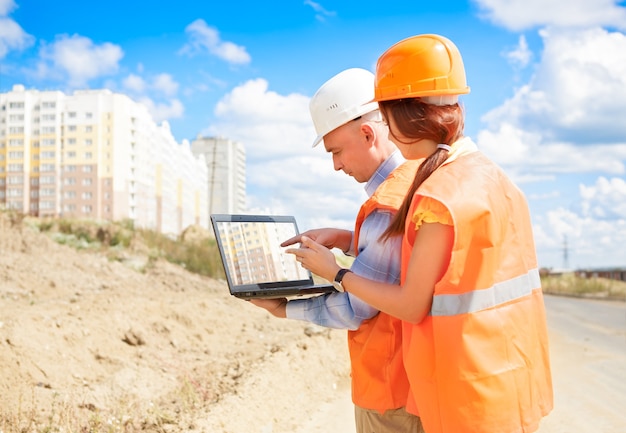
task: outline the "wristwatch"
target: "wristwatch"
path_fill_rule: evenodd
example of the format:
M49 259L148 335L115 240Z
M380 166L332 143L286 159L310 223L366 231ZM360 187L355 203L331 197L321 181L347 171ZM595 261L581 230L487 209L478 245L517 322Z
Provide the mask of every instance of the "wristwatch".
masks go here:
M344 287L343 289L342 281L346 273L351 272L353 272L351 270L346 268L341 268L338 272L335 277L333 283L334 288L339 292L344 292Z

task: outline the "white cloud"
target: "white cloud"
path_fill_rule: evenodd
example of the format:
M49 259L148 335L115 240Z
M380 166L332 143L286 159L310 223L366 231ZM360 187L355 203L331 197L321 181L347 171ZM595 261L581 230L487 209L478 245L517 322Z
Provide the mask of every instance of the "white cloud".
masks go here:
M12 50L22 50L31 46L34 42L35 38L24 31L20 25L7 16L15 9L16 5L13 0L0 0L0 59L2 59Z
M514 96L500 107L484 116L484 120L492 126L506 120L524 128L540 133L549 140L561 140L581 144L623 142L626 135L626 123L622 121L626 116L626 35L601 29L592 29L578 32L570 31L558 31L553 29L541 31L545 47L535 75L529 84L519 89Z
M517 47L509 52L505 53L505 56L508 60L513 66L518 68L522 68L526 67L529 63L532 57L532 51L529 49L528 44L524 35L521 35L519 38Z
M87 87L87 82L93 79L117 73L119 67L118 63L124 54L120 47L111 43L104 43L100 45L95 45L91 39L77 35L70 36L64 35L58 37L54 43L42 47L40 54L42 59L38 66L40 73L53 74L57 76L67 76L70 87Z
M626 253L623 246L626 241L626 218L609 220L604 218L596 218L584 215L560 207L548 212L546 219L540 228L534 227L535 237L540 255L540 266L543 258L548 263L563 263L565 252L568 257L568 265L573 268L588 267L600 267L623 266L626 261Z
M578 28L596 26L612 27L626 30L626 9L620 5L620 0L472 0L478 5L486 19L496 24L515 31L542 26L573 27Z
M4 17L5 16L9 15L10 12L15 9L16 5L14 1L12 0L0 0L0 16Z
M143 93L147 87L145 80L141 77L135 74L131 74L121 81L125 88L133 93Z
M582 201L582 208L584 214L594 218L607 219L621 219L626 221L626 180L616 177L609 179L603 176L597 179L596 184L592 186L580 185L580 193Z
M534 182L529 197L532 201L535 240L541 266L561 266L569 254L568 266L577 267L623 266L626 261L626 250L622 247L626 241L626 125L623 120L626 116L626 35L598 28L575 30L552 27L539 31L545 46L537 64L533 65L534 75L528 82L516 90L513 97L482 117L487 127L477 134L478 146L506 170L517 183ZM579 185L578 194L571 192L571 178L560 175L580 173L598 175L595 183Z
M152 87L156 90L167 96L172 96L176 94L178 90L179 85L173 78L170 74L162 73L156 76L153 80Z
M566 173L596 173L600 172L617 175L626 173L626 142L617 145L599 144L592 146L578 146L566 142L546 141L540 132L531 132L503 121L496 130L481 130L477 136L477 142L482 151L500 165L507 169L513 177L530 174L539 175Z
M208 26L205 21L201 19L197 19L186 27L185 30L189 38L189 42L179 51L183 54L194 55L205 51L232 64L250 64L251 58L244 47L228 41L222 41L216 28Z
M215 109L216 122L209 130L210 135L220 135L229 137L245 144L248 155L254 159L267 159L301 154L307 151L307 144L312 142L315 136L308 109L308 97L298 94L292 94L284 96L268 89L268 82L263 79L250 80L235 88L218 102Z
M477 140L482 149L499 163L517 173L576 173L591 172L621 175L626 172L626 104L626 38L624 34L598 29L589 29L582 32L551 30L541 31L545 46L540 62L536 67L536 73L529 83L518 89L512 98L482 117L488 128L478 133Z
M327 17L332 17L336 16L336 12L326 10L320 3L309 0L305 0L303 4L310 6L316 13L315 17L318 21L325 22Z
M215 112L218 120L202 134L212 136L223 136L242 143L246 149L247 167L247 194L249 207L279 213L295 214L304 229L330 225L351 228L360 204L365 197L362 186L343 173L334 171L331 158L321 146L312 149L311 144L315 136L308 108L309 97L299 94L281 95L268 89L268 83L263 78L249 81L234 89L217 104Z
M166 102L156 102L152 99L147 97L139 97L138 101L146 106L155 122L159 123L165 121L176 118L181 118L184 113L184 104L176 98Z

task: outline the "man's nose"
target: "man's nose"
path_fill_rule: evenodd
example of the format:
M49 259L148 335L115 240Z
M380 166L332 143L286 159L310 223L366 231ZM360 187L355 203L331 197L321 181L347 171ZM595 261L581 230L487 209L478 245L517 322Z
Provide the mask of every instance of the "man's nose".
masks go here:
M333 156L333 163L335 171L339 171L342 170L343 166L343 165L340 158Z

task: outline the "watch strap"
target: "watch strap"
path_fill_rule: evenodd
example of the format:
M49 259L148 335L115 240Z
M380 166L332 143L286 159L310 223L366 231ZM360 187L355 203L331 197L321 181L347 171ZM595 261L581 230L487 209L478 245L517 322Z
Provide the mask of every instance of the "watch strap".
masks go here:
M341 268L337 273L334 279L335 282L340 283L341 283L346 273L351 272L351 270L346 268Z

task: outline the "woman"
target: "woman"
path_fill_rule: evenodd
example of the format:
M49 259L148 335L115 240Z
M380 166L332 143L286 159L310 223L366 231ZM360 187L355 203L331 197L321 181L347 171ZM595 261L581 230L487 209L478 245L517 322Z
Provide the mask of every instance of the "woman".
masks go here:
M437 35L419 35L397 42L379 58L376 69L375 98L388 125L390 137L407 159L425 158L397 215L384 236L403 236L401 285L391 285L365 279L340 268L328 249L303 236L300 248L290 250L306 268L382 311L403 320L403 356L411 388L409 411L420 416L426 433L498 432L505 433L536 431L541 418L552 410L552 388L544 307L528 207L524 196L499 168L479 151L472 140L463 135L464 115L457 96L468 93L462 59L457 47L448 39Z

